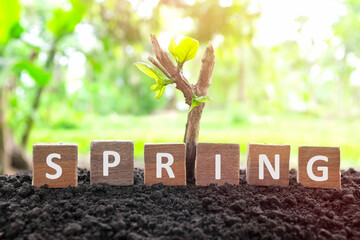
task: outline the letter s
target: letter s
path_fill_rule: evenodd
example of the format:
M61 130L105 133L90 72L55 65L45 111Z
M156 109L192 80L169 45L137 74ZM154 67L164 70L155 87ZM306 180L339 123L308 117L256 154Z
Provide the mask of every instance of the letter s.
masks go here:
M49 154L46 159L46 162L48 166L56 170L56 173L54 175L46 173L46 178L51 179L58 179L62 174L62 168L57 164L53 162L52 161L53 158L56 158L61 159L61 155L57 153L51 153L53 154Z

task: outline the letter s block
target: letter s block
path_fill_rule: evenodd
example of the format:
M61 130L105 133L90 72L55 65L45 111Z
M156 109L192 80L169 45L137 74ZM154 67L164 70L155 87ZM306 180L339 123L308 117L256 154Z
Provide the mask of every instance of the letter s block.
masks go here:
M38 143L33 145L33 185L39 187L45 184L50 188L65 188L69 186L76 187L77 185L77 176L78 154L78 148L77 144L59 143Z
M162 143L160 144L145 144L144 149L145 169L144 176L144 180L146 185L150 185L161 182L165 185L186 185L185 155L185 143L176 143L172 144Z
M300 146L298 154L298 172L297 179L299 183L305 187L318 188L334 188L341 189L340 163L340 148L336 147L327 147L305 146Z
M133 185L134 181L134 141L115 141L97 140L91 142L90 165L90 180L91 184L98 183L107 183L111 185Z
M290 149L290 145L283 145L261 144L248 144L247 155L247 162L246 177L248 184L253 185L268 186L272 185L279 186L289 186L289 171Z

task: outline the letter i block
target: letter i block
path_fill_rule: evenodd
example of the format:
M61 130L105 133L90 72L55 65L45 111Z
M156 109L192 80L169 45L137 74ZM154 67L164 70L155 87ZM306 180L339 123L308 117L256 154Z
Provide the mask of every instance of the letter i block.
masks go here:
M227 183L232 184L239 184L240 156L240 148L239 144L228 144L206 143L197 143L196 163L196 167L195 171L196 177L196 185L207 185L213 183L220 185Z
M45 184L50 188L65 188L69 186L73 187L77 186L77 175L78 153L78 148L77 144L57 143L39 143L33 145L33 185L39 187Z
M146 185L150 185L161 182L165 185L186 185L185 155L186 154L185 147L185 143L179 143L169 144L166 143L162 144L145 144L144 148L145 168L144 177Z
M134 181L134 145L133 141L91 141L90 174L90 180L91 184L98 183L107 183L111 185L133 185Z
M324 147L304 146L300 146L298 154L298 173L297 178L299 183L305 187L318 188L334 188L341 189L340 161L340 148L336 147Z
M284 186L289 186L289 169L290 149L290 145L281 145L259 144L248 144L246 177L248 184L252 185L271 186L269 185Z

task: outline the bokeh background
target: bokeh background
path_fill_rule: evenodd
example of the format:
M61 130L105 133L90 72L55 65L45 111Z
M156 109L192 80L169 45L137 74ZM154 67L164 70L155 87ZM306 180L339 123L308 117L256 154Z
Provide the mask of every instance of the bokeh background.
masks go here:
M196 58L185 65L184 73L191 82L196 82L201 63L201 57L209 40L215 46L216 62L209 94L214 100L206 105L201 124L199 141L208 142L241 143L241 165L246 164L246 151L248 142L282 144L291 144L291 166L296 167L298 145L341 146L342 168L360 167L360 120L360 0L211 0L153 0L0 0L0 90L1 109L0 146L1 172L11 173L21 168L32 167L25 162L31 160L32 144L38 142L71 142L79 144L80 166L89 166L90 141L96 139L111 139L134 140L136 165L141 166L143 161L143 143L148 142L182 142L188 109L181 94L171 86L167 88L162 99L156 101L150 87L154 81L133 67L133 62L144 61L152 52L149 34L154 32L165 50L172 37L178 41L185 35L199 40L200 47Z

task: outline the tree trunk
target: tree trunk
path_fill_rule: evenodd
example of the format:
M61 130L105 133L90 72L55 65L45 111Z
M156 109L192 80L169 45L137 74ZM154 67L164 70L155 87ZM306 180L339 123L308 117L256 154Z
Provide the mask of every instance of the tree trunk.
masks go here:
M244 48L240 47L240 55L239 53L240 59L239 69L238 88L238 99L240 102L244 102L245 100L245 66L244 57L240 57L245 55L243 53L243 49Z
M184 139L184 143L186 143L186 174L188 183L190 183L194 182L195 176L194 172L195 168L196 152L196 144L197 144L200 127L200 121L202 114L203 109L205 105L204 103L199 103L201 104L188 113L188 115L185 133Z
M9 162L9 160L5 146L5 141L4 126L5 128L4 121L4 102L2 96L3 88L1 88L0 91L0 175L4 175L7 170L7 166Z
M33 116L34 115L30 114L27 119L26 122L26 126L23 134L21 140L21 145L24 149L27 146L29 138L34 122ZM45 68L46 70L50 70L52 68L55 55L56 51L56 47L57 41L54 41L50 50L49 55L45 64ZM32 111L33 113L37 111L39 106L41 97L45 87L43 86L39 86L37 90L36 95L34 101L32 105Z
M31 114L28 115L26 122L26 127L22 136L21 146L25 149L28 143L30 133L33 126L34 120L33 115ZM43 87L39 87L37 90L35 99L33 103L32 110L32 112L36 112L39 106L41 96L44 88Z

